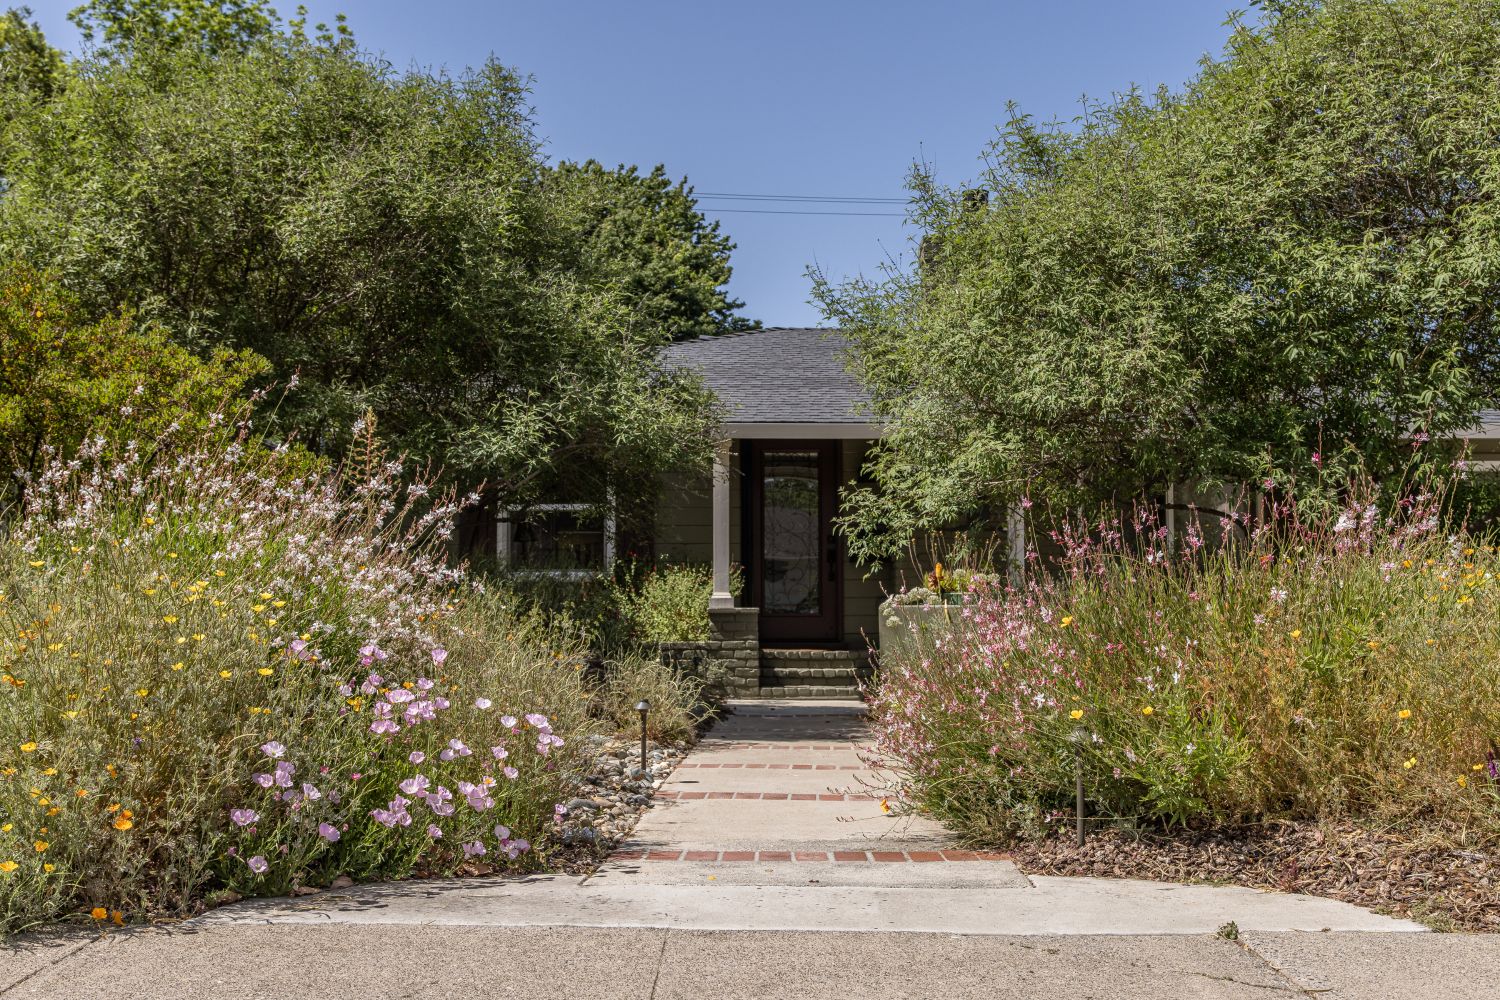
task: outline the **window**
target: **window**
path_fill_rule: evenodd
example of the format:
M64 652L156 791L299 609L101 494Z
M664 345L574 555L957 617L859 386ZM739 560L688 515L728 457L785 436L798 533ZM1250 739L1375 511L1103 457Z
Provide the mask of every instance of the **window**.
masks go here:
M539 575L573 578L609 572L614 562L615 527L613 514L601 514L588 504L537 504L523 511L501 510L497 525L497 555L501 564Z

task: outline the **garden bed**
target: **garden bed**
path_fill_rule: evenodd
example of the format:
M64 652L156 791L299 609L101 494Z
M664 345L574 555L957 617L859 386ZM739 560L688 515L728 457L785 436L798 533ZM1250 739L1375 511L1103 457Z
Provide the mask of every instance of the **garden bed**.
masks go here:
M1081 850L1074 845L1072 831L1011 849L1016 863L1028 874L1146 879L1191 883L1226 883L1274 891L1304 893L1338 900L1422 922L1438 930L1500 932L1500 855L1455 848L1429 831L1418 832L1397 828L1382 830L1351 824L1284 823L1150 834L1114 829L1092 833Z

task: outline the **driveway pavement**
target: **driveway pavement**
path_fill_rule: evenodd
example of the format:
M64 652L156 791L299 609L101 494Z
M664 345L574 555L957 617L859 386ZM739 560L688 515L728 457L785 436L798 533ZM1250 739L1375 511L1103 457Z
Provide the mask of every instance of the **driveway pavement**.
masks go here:
M749 703L716 729L668 780L629 844L590 878L473 879L364 886L307 897L239 903L178 927L26 939L0 951L0 998L28 997L473 997L770 998L957 997L1075 998L1194 997L1500 998L1500 936L1441 935L1337 901L1236 888L1109 880L1026 877L1004 856L964 851L935 823L887 815L855 747L863 732L862 708L854 703ZM1232 941L1213 932L1232 921L1241 933Z

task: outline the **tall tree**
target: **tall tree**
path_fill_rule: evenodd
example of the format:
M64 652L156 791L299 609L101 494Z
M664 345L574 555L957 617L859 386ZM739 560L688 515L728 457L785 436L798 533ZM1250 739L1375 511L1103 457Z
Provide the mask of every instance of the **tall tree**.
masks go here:
M82 59L73 68L78 83L16 121L17 168L0 208L0 250L50 269L97 316L124 303L195 350L248 349L272 362L275 377L302 382L271 418L320 452L337 453L367 408L395 446L442 466L465 488L486 481L515 503L564 476L592 497L649 483L651 471L707 455L710 402L695 384L659 371L653 351L672 336L721 324L732 305L716 288L727 278L727 245L665 178L546 167L531 128L524 79L495 61L456 77L414 70L402 73L359 51L347 32L306 33L301 23L262 33L254 16L220 45L216 31L177 31L122 34L114 28L140 9L209 10L265 11L261 4L99 3L87 8L104 20L104 38L128 39L129 46ZM608 192L615 210L590 204L590 188ZM686 289L676 301L663 291L673 281Z
M1500 123L1500 4L1492 0L1312 0L1274 5L1258 23L1235 23L1225 52L1179 93L1135 94L1088 106L1076 122L1044 126L1015 111L988 155L988 204L967 200L920 172L913 178L918 220L928 232L921 268L839 286L819 282L823 302L862 348L862 371L893 428L871 467L878 487L855 492L846 513L858 548L887 553L917 526L955 520L1018 497L1119 497L1190 480L1244 482L1265 473L1304 474L1345 451L1379 475L1407 461L1412 435L1459 433L1500 396L1500 243L1500 159L1493 138Z
M30 8L23 6L7 10L0 17L0 177L4 173L9 154L9 144L2 132L23 108L50 100L64 86L66 79L66 64L61 54L48 43L38 24L33 20Z
M550 174L550 181L564 196L567 215L584 238L588 263L602 278L620 287L643 320L676 340L752 328L757 325L736 313L744 304L729 297L726 288L731 276L730 257L734 244L720 232L718 222L709 223L699 211L686 180L672 182L661 164L643 176L635 166L608 169L594 160L583 163L561 162Z

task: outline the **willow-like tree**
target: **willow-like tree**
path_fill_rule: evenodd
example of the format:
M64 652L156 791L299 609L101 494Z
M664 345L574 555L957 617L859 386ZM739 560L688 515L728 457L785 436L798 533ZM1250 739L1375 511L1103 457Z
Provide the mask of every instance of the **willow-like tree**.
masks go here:
M1500 5L1492 0L1332 0L1273 4L1254 21L1234 22L1226 50L1180 92L1136 93L1088 106L1076 121L1043 126L1013 108L976 185L989 191L987 204L914 173L915 217L925 234L923 264L873 280L818 285L825 309L855 338L862 372L892 430L872 460L873 485L849 495L847 526L860 552L888 555L920 526L954 522L1024 496L1065 500L1125 497L1187 481L1232 483L1309 473L1343 455L1382 475L1407 462L1412 436L1458 434L1500 396L1500 240Z

